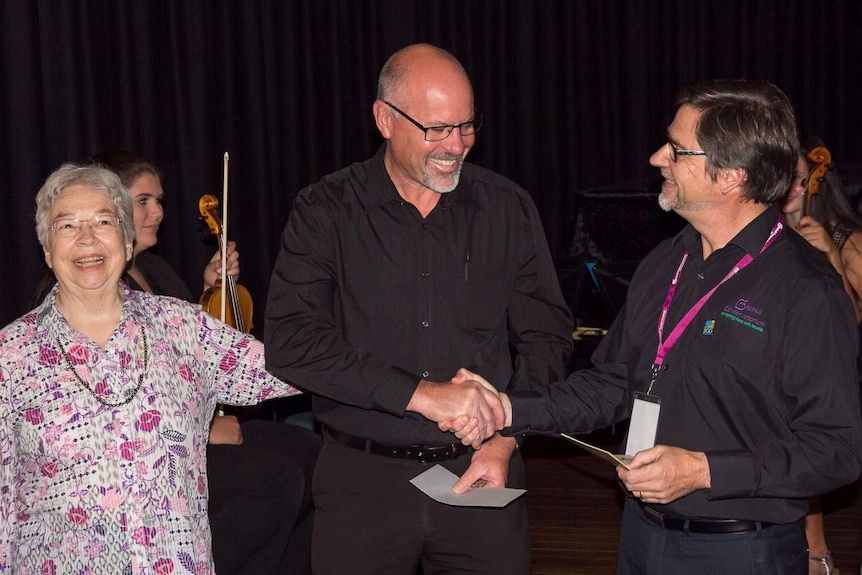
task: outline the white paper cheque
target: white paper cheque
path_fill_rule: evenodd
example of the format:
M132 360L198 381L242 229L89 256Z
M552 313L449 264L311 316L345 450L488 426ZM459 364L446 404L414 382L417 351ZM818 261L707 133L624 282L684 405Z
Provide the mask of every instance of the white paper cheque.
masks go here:
M504 507L527 491L523 489L484 487L472 488L460 495L453 493L452 489L459 477L440 465L436 465L410 480L410 483L437 502L455 506Z

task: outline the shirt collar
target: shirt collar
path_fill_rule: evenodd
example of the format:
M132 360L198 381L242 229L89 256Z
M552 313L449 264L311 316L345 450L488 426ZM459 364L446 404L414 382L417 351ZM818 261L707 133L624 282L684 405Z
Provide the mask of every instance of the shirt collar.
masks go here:
M368 192L369 201L366 208L366 213L382 206L392 201L398 201L402 200L385 167L384 159L387 143L383 143L380 147L371 161L368 178ZM465 162L458 186L451 192L441 194L441 199L435 210L448 209L455 203L459 203L477 210L483 209L475 189L470 185L465 183L464 175L472 170L471 166Z
M777 206L771 205L753 220L728 242L728 246L733 245L737 246L755 258L758 256L772 229L779 217L779 212ZM674 244L680 244L691 253L701 253L702 247L700 234L689 224L674 238Z
M60 286L56 284L39 306L33 310L37 317L36 321L37 329L44 329L50 338L54 339L59 334L69 335L73 330L55 304L56 294ZM144 299L150 295L140 291L132 290L121 280L120 287L123 293L123 307L119 324L121 324L130 317L134 318L136 323L143 325L145 329L151 329L153 325L149 318L148 306Z
M730 242L739 246L754 258L758 256L768 238L773 227L779 219L779 211L776 206L770 205L767 209L758 216L734 237Z

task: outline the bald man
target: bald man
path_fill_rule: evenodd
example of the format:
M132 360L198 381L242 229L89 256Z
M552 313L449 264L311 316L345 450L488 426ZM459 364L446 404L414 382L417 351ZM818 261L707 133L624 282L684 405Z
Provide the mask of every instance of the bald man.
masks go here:
M526 505L523 498L502 509L446 506L431 500L408 482L437 463L463 478L466 486L524 487L524 469L515 438L499 436L504 414L497 395L476 381L454 386L451 381L460 367L484 374L502 390L528 390L533 384L565 377L571 350L572 317L564 302L535 205L526 191L504 177L465 162L481 124L468 74L452 55L431 45L408 46L392 56L382 68L372 114L385 142L374 157L330 175L300 192L290 214L270 284L265 333L267 367L271 372L314 394L314 414L323 427L324 441L316 469L313 568L317 574L415 574L421 564L424 575L462 573L529 574L530 566ZM474 441L466 447L434 422L467 415L478 430Z

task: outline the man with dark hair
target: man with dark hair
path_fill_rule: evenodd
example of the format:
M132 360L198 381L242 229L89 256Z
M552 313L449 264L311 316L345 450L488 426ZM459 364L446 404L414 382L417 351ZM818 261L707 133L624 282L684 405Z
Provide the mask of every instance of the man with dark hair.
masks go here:
M503 410L496 395L477 382L460 387L450 381L461 366L491 374L501 389L528 389L531 384L565 377L571 348L572 319L562 296L537 211L527 192L504 177L464 162L481 125L468 75L451 53L420 43L393 54L381 71L373 112L378 130L386 141L373 159L347 167L300 192L293 206L272 277L266 314L265 338L268 369L314 395L314 413L325 429L314 481L315 518L312 559L315 574L414 574L421 563L423 574L476 573L526 575L530 572L528 525L523 497L502 509L449 506L432 501L408 482L437 462L472 485L524 487L524 467L514 439L494 434L503 424ZM478 433L467 450L434 422L466 414Z
M859 477L862 454L862 427L855 370L857 335L854 313L840 279L826 259L797 234L786 231L774 202L785 192L795 168L798 144L795 118L786 96L769 82L728 80L703 83L682 91L665 143L649 159L664 177L659 205L680 215L690 224L677 236L662 243L642 261L631 282L626 305L593 356L594 368L575 372L564 381L531 391L513 391L503 398L510 433L586 432L632 416L624 453L635 455L628 468L618 466L618 475L627 492L616 573L660 575L686 573L807 574L809 562L802 520L810 497L849 483Z

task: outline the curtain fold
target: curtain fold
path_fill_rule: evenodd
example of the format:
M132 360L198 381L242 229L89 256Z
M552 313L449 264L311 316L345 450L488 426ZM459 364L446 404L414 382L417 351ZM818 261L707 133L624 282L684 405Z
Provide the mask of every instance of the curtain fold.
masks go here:
M454 52L473 78L477 107L487 118L470 159L512 178L534 194L553 252L559 254L568 241L577 191L652 177L648 156L663 143L675 91L694 80L718 77L763 77L778 83L794 101L803 131L823 137L838 165L861 165L859 96L862 59L862 2L833 0L817 6L801 1L728 0L723 3L667 0L548 0L544 1L446 0L427 2L404 0L77 0L6 0L0 6L0 165L6 221L0 229L0 266L6 270L0 316L3 325L31 307L33 289L45 268L32 223L34 195L48 174L64 161L81 161L105 148L122 147L141 152L163 168L166 216L157 250L177 266L194 292L201 288L201 269L216 245L199 227L197 201L204 192L221 196L223 152L231 152L229 232L242 253L242 280L256 302L255 325L261 327L269 276L292 199L298 190L330 172L370 156L380 144L371 113L378 71L389 54L408 43L428 41Z

